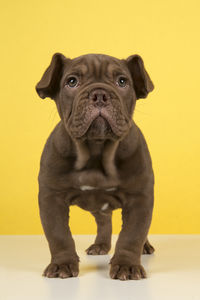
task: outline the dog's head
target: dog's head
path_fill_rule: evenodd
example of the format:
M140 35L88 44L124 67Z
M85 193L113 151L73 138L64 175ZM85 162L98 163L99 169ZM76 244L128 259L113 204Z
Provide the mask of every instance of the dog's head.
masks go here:
M49 97L55 100L59 114L63 122L66 129L73 138L81 140L88 139L94 139L97 141L102 141L106 139L122 139L127 133L130 128L136 100L140 98L146 98L149 92L153 90L154 86L144 66L142 58L137 55L130 56L125 60L102 54L88 54L72 59L67 58L59 53L53 55L51 63L36 86L36 90L41 98Z

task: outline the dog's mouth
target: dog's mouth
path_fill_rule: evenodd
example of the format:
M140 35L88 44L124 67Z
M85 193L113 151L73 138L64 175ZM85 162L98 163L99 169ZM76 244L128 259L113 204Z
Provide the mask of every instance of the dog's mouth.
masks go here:
M120 138L127 132L130 127L130 119L126 114L122 112L120 103L119 99L112 99L109 103L104 106L100 107L94 105L94 103L89 102L87 98L83 98L78 100L76 105L71 115L67 121L67 127L71 134L75 139L94 139L97 141L108 139L113 139L115 140Z
M112 139L116 139L120 137L122 133L120 129L114 121L110 115L105 108L97 109L99 108L92 108L92 110L88 110L85 114L85 116L83 120L81 120L81 116L78 118L76 118L76 122L72 122L70 128L74 138L81 139L87 139L94 140L94 138L96 142L100 142L108 138Z
M112 135L113 134L112 129L109 123L101 114L101 111L98 116L92 121L86 133L87 140L88 139L94 139L97 141L95 142L100 142L105 139L108 135Z

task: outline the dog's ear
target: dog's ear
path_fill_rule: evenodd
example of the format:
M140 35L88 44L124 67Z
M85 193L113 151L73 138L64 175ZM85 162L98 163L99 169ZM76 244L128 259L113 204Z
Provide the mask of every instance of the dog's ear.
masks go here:
M130 55L126 60L128 67L129 70L131 74L133 81L134 88L136 93L137 99L144 98L146 98L149 92L151 92L154 88L154 86L146 70L145 69L144 64L142 58L138 55Z
M51 62L49 66L44 73L41 79L37 84L36 86L36 90L39 96L44 99L44 98L49 97L53 99L57 93L59 89L59 85L63 72L64 65L69 59L68 59L63 55L59 53L55 53L52 58Z

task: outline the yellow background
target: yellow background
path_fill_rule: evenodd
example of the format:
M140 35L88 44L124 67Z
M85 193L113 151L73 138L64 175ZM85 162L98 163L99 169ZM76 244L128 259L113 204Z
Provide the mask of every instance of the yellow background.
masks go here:
M155 85L155 89L147 99L138 101L135 113L135 119L145 135L152 157L156 181L155 190L155 207L150 233L200 233L200 182L199 178L200 168L200 144L199 131L200 101L199 97L200 79L200 53L199 26L200 4L199 0L148 0L129 0L73 1L65 0L1 1L0 14L1 46L0 82L1 102L0 117L1 127L0 134L1 148L0 161L1 165L0 182L0 234L39 234L43 232L40 222L37 199L38 188L37 179L40 157L45 141L59 119L53 101L49 99L42 100L37 95L34 89L55 52L61 52L71 58L88 53L103 53L121 58L125 58L136 53L142 55L146 67ZM95 220L89 213L72 206L70 223L73 234L87 234L96 232ZM113 232L118 234L121 224L120 210L114 212L113 223Z

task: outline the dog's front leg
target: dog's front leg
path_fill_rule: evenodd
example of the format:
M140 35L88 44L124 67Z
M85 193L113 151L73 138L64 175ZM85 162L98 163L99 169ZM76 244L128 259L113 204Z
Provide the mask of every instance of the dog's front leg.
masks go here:
M153 202L153 196L148 195L134 195L127 203L122 209L122 219L123 223L121 232L120 232L118 240L116 244L115 253L110 262L111 266L110 273L110 277L114 279L118 279L123 280L133 279L137 280L146 277L146 273L144 269L141 264L141 256L143 249L144 244L146 240L152 216Z
M39 202L40 214L41 220L46 237L48 241L51 254L51 262L44 271L43 275L47 277L58 277L62 278L75 277L78 275L79 269L78 263L79 259L75 249L75 244L71 234L70 229L68 224L69 220L69 206L64 202L65 194L53 192L44 188L40 188L39 195Z

